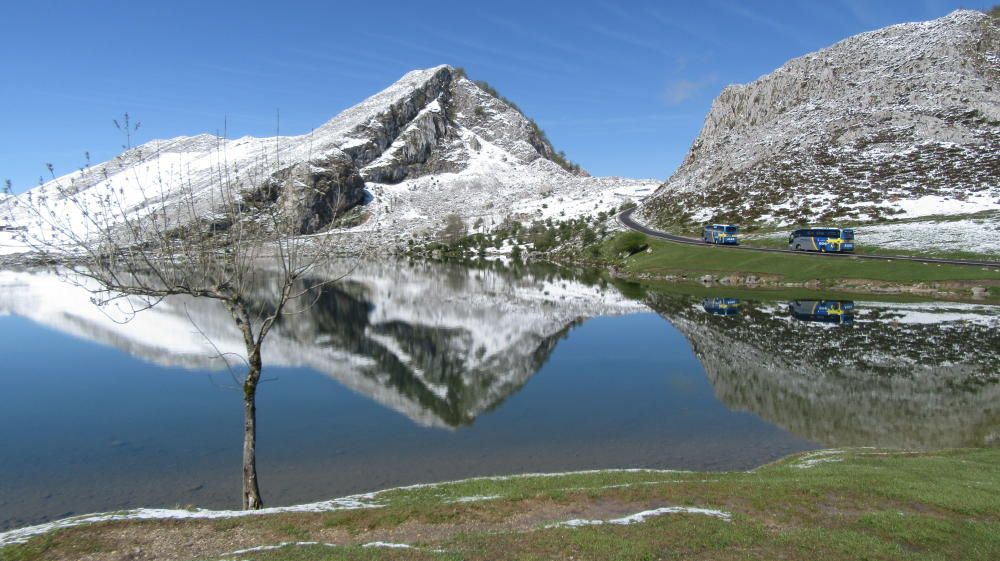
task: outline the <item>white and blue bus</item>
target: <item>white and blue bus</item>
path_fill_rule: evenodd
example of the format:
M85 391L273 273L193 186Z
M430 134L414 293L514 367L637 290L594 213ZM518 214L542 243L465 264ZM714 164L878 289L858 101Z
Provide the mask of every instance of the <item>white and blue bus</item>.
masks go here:
M738 227L730 224L708 224L704 226L702 239L706 243L732 245L738 245Z
M828 228L807 228L793 231L788 237L788 244L791 249L799 251L844 252L854 252L854 229Z

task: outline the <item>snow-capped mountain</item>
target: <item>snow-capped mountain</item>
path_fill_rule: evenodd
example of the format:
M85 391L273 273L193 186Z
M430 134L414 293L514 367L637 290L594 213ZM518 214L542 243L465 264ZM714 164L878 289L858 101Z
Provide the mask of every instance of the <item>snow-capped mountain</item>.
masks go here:
M702 128L681 165L636 214L648 223L666 226L710 220L783 225L829 221L873 222L887 219L1000 211L1000 21L978 11L959 11L929 22L900 24L848 38L828 48L795 59L750 84L729 86L716 98Z
M586 318L648 310L642 304L625 298L614 289L543 274L516 274L505 270L413 262L375 260L359 264L332 264L326 273L338 276L351 269L349 280L329 286L318 299L302 311L279 320L263 347L265 367L307 367L327 375L340 383L424 425L446 427L467 424L517 390L543 365L565 333ZM114 347L141 359L169 366L205 370L224 370L219 353L245 354L242 337L225 307L184 297L170 298L122 323L121 308L113 306L102 310L90 303L91 294L82 287L69 285L50 271L35 268L27 271L0 271L0 314L14 314L72 335ZM272 299L274 287L263 283L249 298Z
M436 233L446 214L457 214L485 229L506 219L567 218L596 211L595 204L605 210L652 191L656 182L592 177L562 160L537 126L485 84L473 82L460 70L446 65L409 72L391 86L343 112L307 135L229 139L207 135L150 141L106 162L58 178L17 197L44 201L75 224L86 224L86 218L59 201L73 195L96 206L111 194L130 212L141 213L147 206L175 200L183 187L196 193L203 214L210 216L220 181L220 169L234 176L256 174L261 192L243 196L275 201L301 235L328 228L333 217L330 208L339 212L366 202L367 222L357 229L397 241L419 233Z

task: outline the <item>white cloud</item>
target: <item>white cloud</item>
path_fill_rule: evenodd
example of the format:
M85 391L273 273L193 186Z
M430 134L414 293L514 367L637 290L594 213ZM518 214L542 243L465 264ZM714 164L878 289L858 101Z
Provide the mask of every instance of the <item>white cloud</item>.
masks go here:
M716 75L711 75L703 79L695 81L687 79L674 80L668 84L664 93L664 98L668 104L677 105L682 103L693 97L716 81Z

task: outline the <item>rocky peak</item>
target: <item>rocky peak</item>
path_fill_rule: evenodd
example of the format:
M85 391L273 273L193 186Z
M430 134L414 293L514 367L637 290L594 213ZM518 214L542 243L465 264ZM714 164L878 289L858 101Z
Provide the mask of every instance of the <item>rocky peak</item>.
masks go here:
M878 220L889 216L920 213L914 206L932 208L942 201L975 199L981 208L998 207L1000 171L1000 25L998 20L976 11L960 10L934 21L901 24L851 37L825 49L792 60L750 84L729 86L715 99L701 131L682 164L639 214L649 221L663 225L679 214L690 220L737 219L787 224L823 219ZM916 206L905 201L924 201Z
M537 126L513 105L487 86L471 81L461 69L445 65L407 73L391 86L340 113L309 134L298 136L228 139L206 134L165 140L155 140L129 150L110 161L58 178L31 192L52 201L72 195L99 202L111 194L124 198L122 206L138 213L152 202L143 194L153 191L167 199L178 197L184 188L192 187L205 214L211 214L212 191L219 189L218 168L267 178L246 196L256 203L279 204L293 233L306 234L328 227L336 215L369 199L373 190L382 196L391 185L428 178L435 186L444 174L464 191L473 183L504 198L489 201L498 214L508 213L512 203L542 196L541 185L576 187L600 186L597 182L575 183L566 177L585 177L583 170L566 164ZM434 207L434 212L420 212L411 226L429 227L455 203L451 193L436 189L422 202ZM471 210L459 208L459 214L471 214ZM484 205L474 213L490 210ZM521 177L521 168L531 168Z

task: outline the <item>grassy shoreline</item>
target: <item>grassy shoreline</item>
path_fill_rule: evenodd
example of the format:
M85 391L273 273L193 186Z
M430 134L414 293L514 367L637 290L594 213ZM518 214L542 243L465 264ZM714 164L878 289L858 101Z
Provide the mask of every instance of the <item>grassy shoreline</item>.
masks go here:
M604 471L478 479L389 490L374 494L368 508L255 515L221 519L125 520L63 529L35 537L25 543L0 548L2 561L49 559L247 559L256 561L332 559L816 559L997 559L1000 552L1000 448L926 452L887 451L871 449L829 450L797 454L749 472Z
M887 261L731 250L727 248L673 243L630 232L620 233L604 242L601 249L602 260L621 278L648 281L696 282L703 278L711 278L712 283L758 289L803 288L847 293L918 294L936 297L971 298L973 286L989 289L982 299L994 302L1000 299L1000 269L974 266L933 264L903 261Z

